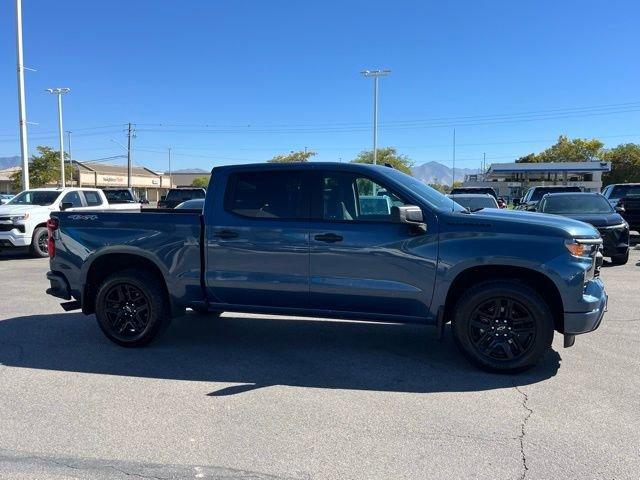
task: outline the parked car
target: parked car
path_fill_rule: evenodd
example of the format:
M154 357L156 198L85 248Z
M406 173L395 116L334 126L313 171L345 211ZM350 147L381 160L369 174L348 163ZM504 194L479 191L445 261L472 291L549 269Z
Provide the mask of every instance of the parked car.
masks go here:
M636 183L629 183L627 184L617 184L609 185L603 189L603 194L614 208L619 208L622 216L630 226L630 230L640 231L640 184Z
M495 197L487 194L459 194L453 195L451 194L448 196L458 204L470 211L475 212L485 208L492 208L496 209L500 208Z
M528 189L524 196L514 203L516 209L519 210L535 211L539 202L543 196L549 193L578 192L583 192L578 186L536 186Z
M297 315L436 325L441 335L447 322L451 322L455 341L466 357L480 367L501 372L519 372L536 364L550 347L555 329L563 334L566 347L573 345L576 335L597 329L604 315L608 298L599 275L601 238L592 225L554 215L487 209L472 213L415 178L381 165L326 163L266 164L214 167L202 213L178 209L136 213L100 212L86 216L67 212L52 213L49 225L52 241L48 294L67 300L62 306L67 310L81 308L85 314L95 314L100 328L111 341L130 348L147 344L188 308L218 316L222 311ZM363 210L360 197L383 191L391 204L390 213Z
M545 195L541 200L538 206L538 212L561 215L588 223L597 228L603 240L603 256L611 258L612 263L616 265L627 264L629 257L629 225L622 217L610 204L604 196L598 193L554 193Z
M0 194L0 205L6 204L8 201L12 199L15 195L7 194Z
M131 188L115 188L109 187L107 188L103 188L102 190L107 198L107 200L111 206L117 209L129 210L130 209L138 209L141 207L142 203L135 194ZM115 206L119 204L119 208Z
M95 210L101 210L110 207L102 190L89 188L39 188L24 191L18 194L5 205L0 206L0 249L24 247L29 247L32 254L37 257L46 257L48 248L46 223L51 212L62 210L76 211Z
M178 187L180 188L173 188L169 190L166 196L162 196L160 201L157 203L158 208L171 209L175 208L179 204L188 200L195 199L204 199L206 194L206 189L200 188Z
M498 197L494 189L490 187L456 187L451 190L450 195L471 194L487 194L492 196L497 199Z
M204 199L192 199L181 203L174 208L178 209L197 210L203 211L202 210L204 206Z

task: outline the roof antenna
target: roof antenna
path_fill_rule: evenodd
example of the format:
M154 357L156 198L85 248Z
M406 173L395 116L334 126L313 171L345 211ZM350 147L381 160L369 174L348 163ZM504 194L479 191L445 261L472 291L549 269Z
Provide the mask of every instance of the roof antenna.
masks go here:
M452 172L452 182L451 189L453 190L455 183L455 171L456 149L456 131L454 127L453 132L453 139ZM452 195L451 199L452 203L452 212L456 211L455 210L455 201Z

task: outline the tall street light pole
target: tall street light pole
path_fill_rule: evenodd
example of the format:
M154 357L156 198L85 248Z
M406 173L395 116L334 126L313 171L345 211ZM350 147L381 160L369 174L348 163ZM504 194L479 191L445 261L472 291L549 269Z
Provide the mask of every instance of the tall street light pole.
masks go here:
M379 77L389 75L391 72L391 70L386 69L384 70L365 70L361 72L365 77L373 77L374 81L373 104L373 165L377 164L377 145L378 111L378 81Z
M65 189L65 175L64 152L64 134L63 125L62 102L62 95L66 93L70 92L70 88L63 87L63 88L58 87L56 88L50 88L45 90L48 92L57 95L58 111L59 142L60 148L61 179L61 187Z
M20 146L21 150L22 170L22 186L24 190L29 189L29 169L28 156L27 133L26 108L25 102L24 83L23 49L22 34L22 4L21 0L16 0L16 31L17 75L18 91L19 113Z

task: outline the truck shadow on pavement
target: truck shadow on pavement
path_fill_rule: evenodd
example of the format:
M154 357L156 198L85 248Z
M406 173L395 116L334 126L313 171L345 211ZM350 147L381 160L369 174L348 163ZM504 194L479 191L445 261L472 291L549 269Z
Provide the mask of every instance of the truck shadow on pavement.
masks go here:
M268 317L232 317L213 318L192 314L176 319L162 338L146 348L126 349L113 344L102 335L93 316L87 317L78 312L10 318L0 321L0 363L5 366L74 372L165 379L234 383L206 394L210 396L233 395L260 388L276 385L322 388L424 393L478 391L532 384L554 376L558 370L561 358L557 351L551 350L537 367L520 375L500 375L483 372L468 364L458 351L448 330L444 341L437 341L435 328L422 326Z

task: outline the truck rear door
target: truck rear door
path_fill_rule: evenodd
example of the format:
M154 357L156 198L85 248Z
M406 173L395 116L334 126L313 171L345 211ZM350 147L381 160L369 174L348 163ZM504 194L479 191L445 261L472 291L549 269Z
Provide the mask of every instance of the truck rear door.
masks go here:
M242 169L222 174L215 180L221 187L214 192L209 192L215 199L205 205L206 268L205 281L209 300L217 303L286 308L307 308L309 296L309 204L305 172L292 170L268 171Z

